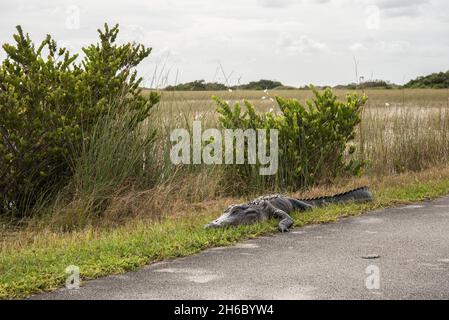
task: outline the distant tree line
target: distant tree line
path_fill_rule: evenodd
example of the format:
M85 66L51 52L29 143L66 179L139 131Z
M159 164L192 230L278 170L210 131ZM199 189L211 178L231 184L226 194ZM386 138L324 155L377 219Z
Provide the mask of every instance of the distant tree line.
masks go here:
M282 83L278 81L275 81L262 79L258 81L253 81L246 84L239 85L233 86L228 86L224 84L215 82L205 82L205 80L196 80L191 82L178 84L172 86L168 86L164 89L167 91L207 91L230 90L228 89L237 90L267 90L276 89L284 87Z
M404 87L409 88L436 88L434 89L443 88L449 88L449 71L444 72L434 73L426 76L422 76L410 81L406 84L405 83Z
M169 91L207 91L236 90L293 90L297 89L302 90L310 90L310 86L308 85L300 87L287 86L278 81L262 79L258 81L253 81L246 84L231 86L216 82L205 82L205 80L197 80L190 82L167 86L164 90ZM359 84L353 83L345 85L339 85L332 87L336 89L343 89L352 90L364 88L375 88L390 89L398 86L383 80L368 80L370 81L363 82ZM314 86L318 89L322 89L331 88L331 86Z
M390 89L400 87L397 85L393 84L388 81L377 79L373 79L375 80L370 80L361 82L357 84L356 83L352 83L345 85L338 85L334 86L334 89L345 89L349 90L364 89Z
M270 80L262 79L257 81L252 81L246 84L231 86L216 82L205 82L205 80L197 80L190 82L167 86L164 90L169 91L208 91L233 90L292 90L296 89L305 90L309 90L310 86L306 85L298 88L296 87L283 85L282 82ZM356 90L357 89L391 89L404 87L407 88L449 88L449 71L445 72L433 73L426 76L422 76L410 81L403 86L395 84L385 80L375 79L365 81L358 83L353 83L333 86L334 89ZM316 86L317 89L324 89L329 88L332 86Z
M210 91L221 90L226 90L229 88L225 85L220 83L214 82L210 82L206 83L205 80L196 80L191 82L178 84L172 86L170 85L165 88L165 90L170 91L207 91L212 90Z

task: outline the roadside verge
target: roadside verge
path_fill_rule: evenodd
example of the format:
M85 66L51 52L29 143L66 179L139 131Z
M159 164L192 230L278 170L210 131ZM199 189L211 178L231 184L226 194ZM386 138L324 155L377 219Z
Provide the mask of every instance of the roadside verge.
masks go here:
M120 227L105 229L86 229L69 233L40 232L32 235L32 241L20 242L21 233L14 234L15 240L4 240L1 245L0 268L0 298L23 298L38 292L55 290L64 284L67 276L64 272L69 265L79 266L81 281L135 269L141 266L159 261L193 254L210 247L230 245L240 240L256 237L264 234L277 233L276 223L270 221L250 226L243 226L235 228L204 230L203 225L217 216L225 204L219 200L212 208L164 219L158 222L137 220ZM294 214L295 226L300 227L307 224L332 222L341 217L358 215L376 209L438 197L449 193L449 167L431 169L417 174L410 173L402 175L367 181L366 178L359 181L369 183L376 199L372 203L336 205L307 212ZM351 186L358 181L350 181Z

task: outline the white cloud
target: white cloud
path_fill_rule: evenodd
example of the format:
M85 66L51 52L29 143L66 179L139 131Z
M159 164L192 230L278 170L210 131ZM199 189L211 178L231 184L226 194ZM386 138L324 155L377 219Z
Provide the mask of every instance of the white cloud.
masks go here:
M296 1L293 0L257 0L257 4L262 7L269 8L282 8L287 7L291 5Z
M358 52L363 52L369 51L373 53L381 54L396 55L409 54L413 54L413 47L409 42L405 41L377 41L373 42L369 42L363 43L358 42L354 43L349 47L351 51Z
M381 41L376 44L377 49L385 53L396 54L412 54L413 49L410 43L406 41Z
M285 33L281 35L279 40L277 44L277 53L280 54L294 55L301 54L310 54L324 52L328 51L327 45L321 42L315 40L305 35L295 37Z
M350 50L355 51L364 51L369 49L364 45L361 43L354 43L350 46Z
M368 2L369 4L377 6L384 16L389 17L414 17L419 16L425 13L425 7L429 4L429 0L373 0Z
M377 0L376 3L380 8L387 9L391 9L409 7L414 7L429 3L429 0Z

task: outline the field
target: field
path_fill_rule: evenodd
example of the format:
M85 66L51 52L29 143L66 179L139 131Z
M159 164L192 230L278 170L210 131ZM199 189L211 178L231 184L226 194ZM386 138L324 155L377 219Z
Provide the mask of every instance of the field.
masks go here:
M174 128L185 127L194 119L201 120L206 127L217 127L216 106L210 96L215 95L234 103L248 98L260 111L279 112L273 97L278 95L303 101L312 96L310 91L286 90L278 91L163 92L161 101L146 124L147 128L157 128L161 134L151 153L143 155L151 160L145 170L153 173L155 180L151 187L143 188L136 184L130 185L117 178L113 166L105 168L104 164L119 159L112 157L112 150L123 154L129 151L122 142L119 149L103 144L93 158L86 157L85 165L71 186L78 191L71 202L65 202L66 197L62 196L49 207L41 207L45 214L15 226L5 223L0 226L0 297L23 297L35 292L54 289L65 282L65 267L72 264L80 267L82 280L129 270L148 263L190 254L212 246L227 245L241 239L273 232L275 228L272 222L233 229L206 231L201 228L203 224L219 214L225 206L251 198L255 194L231 196L221 188L222 170L220 166L204 166L188 168L173 168L168 160L169 133ZM296 226L333 221L340 217L359 214L368 210L435 197L449 192L449 92L445 90L369 90L364 92L369 97L354 143L359 147L357 156L368 163L361 177L342 177L305 190L296 190L296 196L313 196L336 192L364 184L371 185L377 201L367 205L350 204L325 208L303 215L295 215ZM105 210L99 218L91 219L92 214L99 202ZM103 180L87 179L93 177L92 168L100 172ZM114 139L123 142L119 133L110 133L111 144ZM343 97L347 91L336 91L339 97Z
M355 143L361 146L360 157L369 162L366 173L370 175L389 174L404 172L410 170L417 171L438 164L446 163L449 158L449 90L417 89L405 89L379 90L359 90L358 93L365 93L369 99L363 111L362 121ZM163 92L163 97L159 108L160 114L166 121L182 125L185 120L201 119L206 126L216 126L216 106L210 97L218 96L232 103L240 102L245 98L255 105L258 110L265 111L280 112L273 98L278 95L285 98L293 98L303 102L307 99L312 98L312 92L303 90L283 90L281 91L240 91L228 92L224 91L210 92ZM349 92L344 90L334 90L338 97L343 98Z

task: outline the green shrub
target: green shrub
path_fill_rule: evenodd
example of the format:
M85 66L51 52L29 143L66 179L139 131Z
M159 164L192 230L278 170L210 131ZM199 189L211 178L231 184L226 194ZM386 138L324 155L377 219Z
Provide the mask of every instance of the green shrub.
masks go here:
M267 90L265 89L271 90L284 85L281 82L277 81L261 79L262 80L256 81L252 81L247 84L245 84L234 87L235 89L248 90Z
M205 82L205 80L195 80L195 81L184 83L179 84L171 86L171 85L167 86L164 90L169 91L211 91L228 90L227 86L223 84L215 82Z
M434 73L426 76L421 76L415 79L410 81L403 86L406 88L432 88L436 89L449 88L449 71L444 72Z
M137 77L135 68L152 50L138 44L116 44L116 38L119 31L118 24L110 29L106 23L104 31L99 29L100 43L83 48L85 56L79 65L76 61L78 56L72 55L64 48L58 48L56 43L49 34L37 48L28 35L23 32L21 27L17 26L18 33L14 35L15 45L4 44L3 49L7 52L7 57L0 66L0 213L12 212L16 215L24 215L35 202L60 187L73 173L72 160L80 148L83 140L89 139L90 130L100 117L110 112L109 104L120 97L122 102L118 107L134 111L135 124L146 118L150 109L160 98L155 92L146 97L141 95L139 87L142 79Z
M363 164L354 160L350 157L355 151L355 147L347 145L354 139L356 126L361 122L361 109L368 98L354 94L348 94L344 102L338 101L331 89L326 89L322 94L313 88L315 98L311 101L306 101L305 105L294 99L275 98L281 111L278 115L271 112L260 114L255 109L248 101L244 101L246 111L242 112L242 108L238 103L232 108L224 101L214 96L218 106L217 110L220 115L219 121L224 128L235 129L279 129L279 168L275 176L259 176L257 166L243 165L233 165L230 173L234 182L237 176L241 182L241 187L254 191L261 188L296 190L345 173L359 174Z

